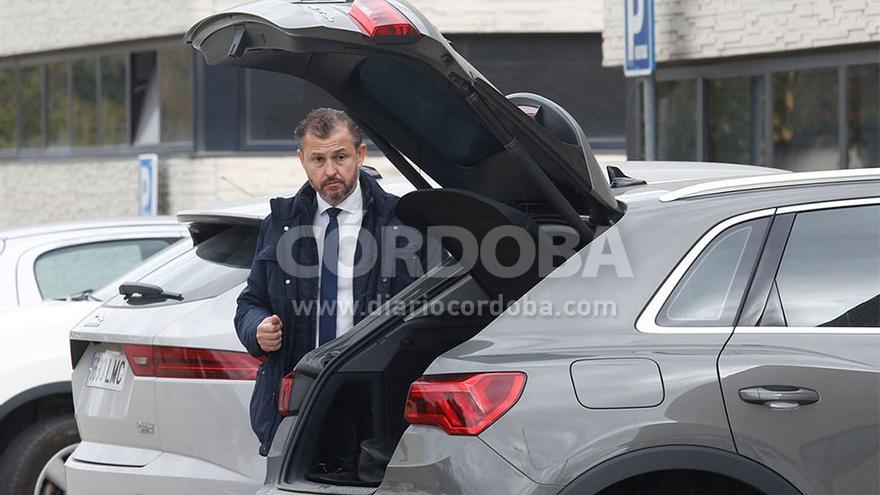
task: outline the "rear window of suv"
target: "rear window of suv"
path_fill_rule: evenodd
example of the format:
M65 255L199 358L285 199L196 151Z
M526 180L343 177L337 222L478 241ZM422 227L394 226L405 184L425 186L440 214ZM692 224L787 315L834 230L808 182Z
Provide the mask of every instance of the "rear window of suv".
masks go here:
M126 302L120 295L107 304L111 306L152 305L167 305L185 303L215 297L245 282L253 259L260 224L232 226L199 244L194 248L144 277L136 282L158 286L166 291L180 293L183 297L182 301L171 299L143 299L135 297Z

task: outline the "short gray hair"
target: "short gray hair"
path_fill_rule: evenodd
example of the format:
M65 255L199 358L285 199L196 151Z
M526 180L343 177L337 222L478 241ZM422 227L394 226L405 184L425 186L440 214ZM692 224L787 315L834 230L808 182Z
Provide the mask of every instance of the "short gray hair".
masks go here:
M354 121L344 111L332 108L318 108L309 112L296 128L295 133L297 140L301 142L307 134L311 134L321 139L326 139L339 127L346 127L354 139L356 148L363 143L363 133Z

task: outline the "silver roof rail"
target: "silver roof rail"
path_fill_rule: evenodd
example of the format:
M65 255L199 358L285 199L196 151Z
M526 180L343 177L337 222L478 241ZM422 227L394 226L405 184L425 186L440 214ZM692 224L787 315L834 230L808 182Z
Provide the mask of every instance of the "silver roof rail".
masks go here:
M681 199L694 198L724 193L792 186L872 180L880 180L880 169L875 168L806 172L727 179L707 182L686 187L667 193L659 198L661 202L669 202Z

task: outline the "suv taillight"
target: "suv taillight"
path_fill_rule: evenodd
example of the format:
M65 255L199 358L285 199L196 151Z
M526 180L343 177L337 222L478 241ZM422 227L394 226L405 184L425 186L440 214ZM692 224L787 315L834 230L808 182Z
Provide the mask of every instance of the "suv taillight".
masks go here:
M278 402L277 406L279 414L283 417L290 415L290 408L296 372L291 372L283 377L280 384L278 398Z
M122 346L132 372L138 376L169 378L248 380L255 380L258 369L264 359L251 356L244 352L179 347L126 344Z
M464 435L475 436L481 433L509 410L518 400L524 390L526 374L518 372L499 372L495 373L465 374L434 376L424 376L411 385L406 405L405 420L411 424L420 424L440 427L450 435Z
M350 17L374 40L379 43L402 43L416 41L420 36L420 32L400 11L384 0L355 0L349 13Z

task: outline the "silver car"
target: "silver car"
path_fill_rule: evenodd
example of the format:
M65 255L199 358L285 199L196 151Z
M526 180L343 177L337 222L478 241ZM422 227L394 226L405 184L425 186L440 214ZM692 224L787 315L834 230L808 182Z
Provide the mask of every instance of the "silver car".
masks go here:
M880 309L880 175L875 169L789 174L759 168L740 170L742 177L719 180L701 177L712 165L695 165L704 172L676 182L643 180L650 174L663 178L662 163L604 169L598 165L579 126L563 108L540 96L522 93L504 97L452 47L425 17L407 2L390 0L335 2L263 0L203 19L186 36L209 63L269 70L307 79L339 99L395 164L420 190L401 198L396 214L415 228L456 227L491 245L488 259L465 260L466 249L455 240L441 239L454 260L419 280L338 339L308 354L283 381L278 394L284 418L270 451L265 494L482 494L877 493L880 427ZM519 241L502 245L493 233L508 226L520 230ZM548 259L521 256L528 244L547 247ZM418 172L425 172L444 189L431 189ZM498 275L514 265L516 274Z

